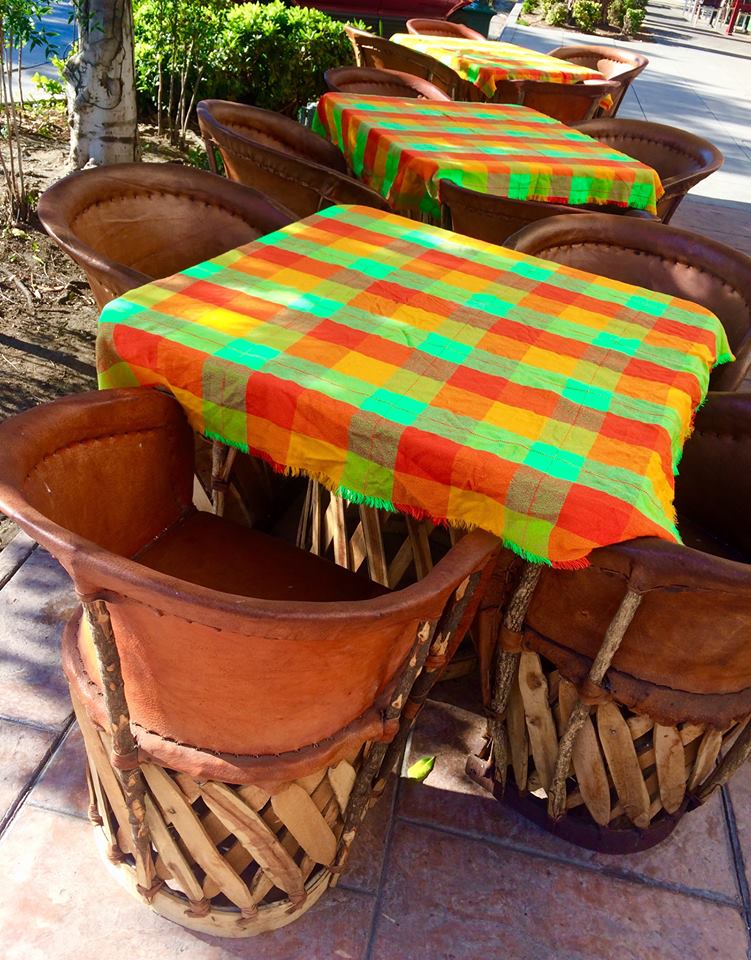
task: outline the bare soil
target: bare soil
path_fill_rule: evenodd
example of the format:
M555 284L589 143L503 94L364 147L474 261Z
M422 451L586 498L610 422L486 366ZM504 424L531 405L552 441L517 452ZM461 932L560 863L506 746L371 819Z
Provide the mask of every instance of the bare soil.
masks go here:
M33 406L63 395L96 388L94 349L98 311L83 272L51 241L35 217L28 224L0 227L0 420ZM23 144L27 182L37 195L67 173L68 129L66 115L59 106L28 111L24 119ZM158 137L154 127L142 126L139 133L144 160L188 162L200 156L198 137L191 135L187 151L176 150ZM0 514L0 551L15 534L16 527Z

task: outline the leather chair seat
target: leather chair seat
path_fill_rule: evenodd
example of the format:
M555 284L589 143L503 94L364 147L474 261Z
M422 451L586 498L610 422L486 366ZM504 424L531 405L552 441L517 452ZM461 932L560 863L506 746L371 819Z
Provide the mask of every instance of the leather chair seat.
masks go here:
M136 560L149 568L185 581L227 593L260 599L329 602L344 602L370 599L390 592L387 588L283 541L256 530L243 527L208 513L191 513L137 555Z

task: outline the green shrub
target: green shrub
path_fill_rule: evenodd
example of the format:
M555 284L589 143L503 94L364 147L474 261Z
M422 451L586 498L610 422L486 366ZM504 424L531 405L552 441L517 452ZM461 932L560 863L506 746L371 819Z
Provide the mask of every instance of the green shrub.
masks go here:
M234 5L231 0L134 0L134 21L137 88L143 105L157 109L161 129L164 120L175 142L183 138L196 100L214 97L238 100L293 115L308 101L316 98L326 89L322 73L331 67L353 63L353 52L342 23L313 8L287 6L280 1Z
M645 18L646 12L643 8L637 7L629 7L625 12L623 22L623 33L628 36L632 36L638 33L642 25Z
M600 3L595 0L574 0L572 11L573 19L576 26L581 32L588 33L594 33L602 18L602 8Z
M354 63L353 52L342 23L333 19L315 8L288 6L279 0L267 4L251 3L235 7L229 12L221 40L221 77L217 79L217 92L263 107L293 115L307 102L318 97L325 89L323 74L328 68Z
M607 23L615 29L622 30L623 24L623 20L626 9L626 0L611 0L607 10Z
M537 10L538 4L537 0L523 0L521 11L524 14L532 14Z
M545 13L545 21L551 25L558 27L566 25L568 21L568 9L566 3L559 0L547 6Z

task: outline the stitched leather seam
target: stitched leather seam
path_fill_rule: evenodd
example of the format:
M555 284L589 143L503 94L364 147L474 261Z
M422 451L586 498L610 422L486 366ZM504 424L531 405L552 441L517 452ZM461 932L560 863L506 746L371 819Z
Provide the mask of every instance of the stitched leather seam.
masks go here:
M195 203L200 204L209 210L218 209L232 218L246 224L247 220L233 209L212 199L211 202L201 198L188 191L148 189L140 192L124 193L104 199L95 201L82 208L71 218L70 225L73 229L79 220L93 209L123 201L150 199L157 197L176 198L186 199Z
M85 440L78 440L64 446L59 447L54 451L46 455L36 463L24 478L24 483L45 464L60 455L79 447L91 445L102 442L110 441L124 437L135 437L140 435L144 436L150 434L154 434L165 429L162 425L159 427L147 428L140 430L128 430L115 434L105 434Z

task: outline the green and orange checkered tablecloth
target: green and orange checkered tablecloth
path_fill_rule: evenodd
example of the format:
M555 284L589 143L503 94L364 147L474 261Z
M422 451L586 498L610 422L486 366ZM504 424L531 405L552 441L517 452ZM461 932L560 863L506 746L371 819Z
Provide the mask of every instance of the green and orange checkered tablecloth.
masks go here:
M333 207L215 259L132 291L106 306L100 321L96 356L101 386L162 385L174 392L197 431L260 456L281 469L311 475L347 499L459 526L490 530L527 559L578 566L593 548L647 535L677 539L673 518L674 470L714 363L731 358L720 321L700 306L534 258L370 208Z
M571 204L609 204L656 212L656 201L665 193L655 170L584 134L538 112L520 105L461 103L329 93L320 98L312 129L326 136L342 150L355 175L386 198L394 210L440 217L438 182L446 178L473 190L514 199Z
M422 36L407 34L395 34L389 39L393 42L431 56L450 67L464 79L475 85L490 99L494 94L498 80L533 80L571 84L587 80L604 81L604 77L598 71L513 44L464 38Z

